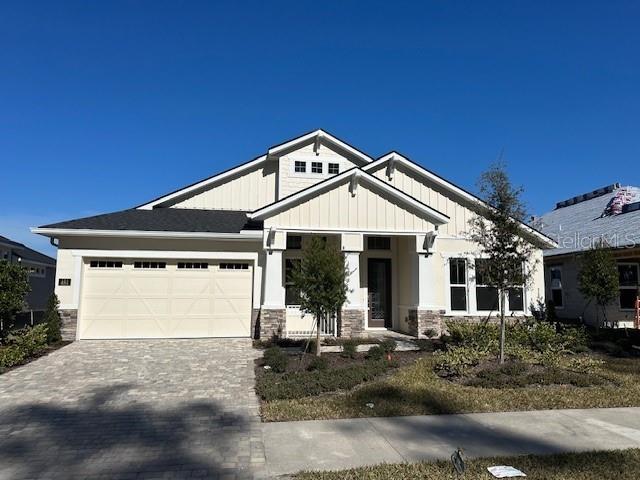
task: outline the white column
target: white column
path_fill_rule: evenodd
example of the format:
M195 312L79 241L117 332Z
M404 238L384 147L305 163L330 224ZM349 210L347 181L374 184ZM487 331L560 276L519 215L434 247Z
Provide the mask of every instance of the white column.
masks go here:
M276 308L280 309L285 308L284 303L284 288L283 275L282 250L265 250L264 282L264 290L263 307L270 308Z
M429 241L429 235L416 235L416 244L415 279L417 288L416 295L416 305L419 310L438 310L444 308L437 302L438 294L437 289L443 287L437 284L436 277L436 271L437 265L435 255L433 251L434 240Z
M345 306L348 309L358 309L363 307L360 285L360 252L345 252L345 263L348 273L347 282L348 286L347 299Z

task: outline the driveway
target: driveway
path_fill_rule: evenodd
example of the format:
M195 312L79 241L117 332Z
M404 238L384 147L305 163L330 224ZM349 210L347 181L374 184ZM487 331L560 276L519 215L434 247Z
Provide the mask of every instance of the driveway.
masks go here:
M258 402L253 390L254 382L253 361L256 356L249 339L199 339L193 340L82 341L73 343L40 359L0 376L0 479L46 478L50 479L101 478L256 478L264 475L264 452Z

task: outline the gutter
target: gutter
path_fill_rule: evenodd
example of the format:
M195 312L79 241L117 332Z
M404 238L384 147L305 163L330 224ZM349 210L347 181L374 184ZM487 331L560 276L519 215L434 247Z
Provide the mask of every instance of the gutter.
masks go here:
M68 229L46 228L33 227L29 229L33 233L54 238L65 236L94 237L114 237L137 238L157 238L180 239L206 239L229 240L262 240L263 235L262 230L244 230L239 233L197 232L155 231L123 230L103 230L81 229Z

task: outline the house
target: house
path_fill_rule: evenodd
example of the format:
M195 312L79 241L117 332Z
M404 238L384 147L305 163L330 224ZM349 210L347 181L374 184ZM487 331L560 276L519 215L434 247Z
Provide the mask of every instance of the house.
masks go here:
M555 209L536 219L533 225L557 241L558 247L544 251L546 295L554 303L557 317L569 319L582 319L588 324L594 325L603 314L598 315L596 307L579 292L580 257L583 252L601 241L607 242L617 260L620 285L618 299L606 308L607 321L613 326L633 327L636 314L636 302L639 287L640 243L640 187L622 187L617 183L558 203Z
M0 260L4 260L10 263L18 263L27 269L29 276L29 282L31 290L26 297L26 311L43 311L46 307L47 302L50 296L54 291L54 284L56 268L56 260L48 256L34 250L18 242L13 241L6 237L0 235Z
M349 299L337 317L320 326L323 335L363 336L371 331L392 329L418 336L430 329L438 334L443 318L476 318L497 308L497 293L473 275L477 247L464 237L469 218L487 207L478 198L394 151L376 159L320 129L269 148L265 154L238 166L128 210L37 227L32 231L58 240L58 269L56 289L67 324L77 321L77 339L175 337L306 335L313 331L313 319L300 313L298 295L289 278L310 236L321 236L344 253L349 272ZM530 303L545 293L541 270L527 288L514 289L507 309L511 315L527 315ZM554 246L553 241L525 224L522 232L537 247L534 261L542 261L542 249Z

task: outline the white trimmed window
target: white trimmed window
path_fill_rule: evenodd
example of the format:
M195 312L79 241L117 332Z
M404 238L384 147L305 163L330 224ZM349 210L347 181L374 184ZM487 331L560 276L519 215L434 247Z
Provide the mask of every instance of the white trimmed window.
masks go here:
M337 163L329 163L328 166L328 173L331 174L339 174L339 164Z
M562 281L562 266L554 266L550 268L550 281L551 299L555 308L563 308L564 304Z
M166 262L148 261L135 261L134 264L134 269L165 269L166 267Z
M311 168L311 172L313 173L322 174L323 172L323 166L322 162L312 162Z
M248 264L244 263L220 263L218 267L222 270L248 270L249 266Z
M488 267L488 261L485 259L475 259L476 299L476 311L494 311L498 310L499 304L498 292L497 288L487 285L486 275L486 271Z
M295 161L294 166L294 171L297 173L306 173L306 162L304 161Z
M636 301L638 297L639 293L638 289L639 285L639 280L638 263L626 263L620 262L618 263L619 283L619 301L620 309L625 310L631 310L635 309Z
M451 311L467 311L467 262L465 258L450 258L449 263L450 293L450 307Z
M296 306L300 305L300 290L293 285L293 273L295 270L300 269L301 263L301 258L285 259L285 306Z
M209 265L205 262L179 262L177 266L179 270L180 269L190 269L201 270L208 269Z

